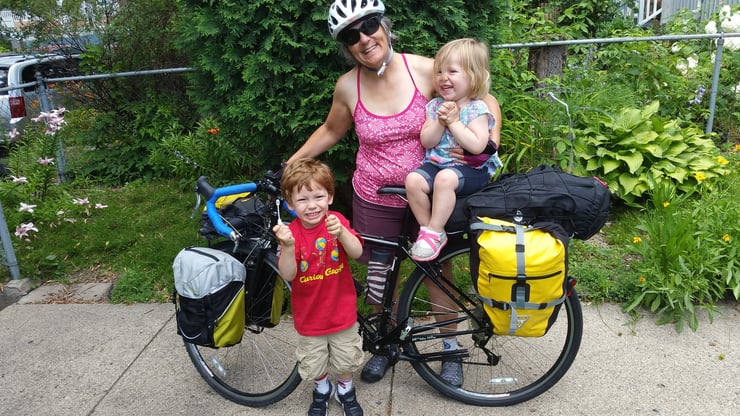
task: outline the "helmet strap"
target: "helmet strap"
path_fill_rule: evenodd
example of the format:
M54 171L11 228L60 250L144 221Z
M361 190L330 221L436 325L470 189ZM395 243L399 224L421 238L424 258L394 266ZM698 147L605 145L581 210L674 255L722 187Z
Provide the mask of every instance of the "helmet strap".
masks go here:
M382 77L387 67L391 62L392 59L394 55L394 51L392 45L391 46L389 42L389 47L390 49L388 57L386 61L384 61L380 68L376 72L378 77Z
M367 67L363 67L365 71L374 72L376 73L378 77L382 77L387 67L391 62L393 58L394 54L393 47L391 43L389 31L385 30L385 26L381 26L386 32L388 39L389 53L387 58L382 64L380 68L376 69Z
M393 58L394 54L393 46L389 44L390 51L389 52L388 57L382 64L378 69L363 66L363 69L368 72L375 72L378 77L382 77L387 67L391 62Z

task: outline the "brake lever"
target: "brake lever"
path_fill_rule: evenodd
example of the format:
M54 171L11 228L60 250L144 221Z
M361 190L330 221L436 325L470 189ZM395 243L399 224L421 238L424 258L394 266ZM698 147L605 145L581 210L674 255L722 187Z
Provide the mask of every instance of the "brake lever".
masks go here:
M196 203L192 213L190 217L191 219L195 218L195 217L199 210L201 202L201 195L196 190Z
M276 198L275 200L277 213L277 223L278 225L282 225L283 223L281 216L280 209L281 202L280 198Z

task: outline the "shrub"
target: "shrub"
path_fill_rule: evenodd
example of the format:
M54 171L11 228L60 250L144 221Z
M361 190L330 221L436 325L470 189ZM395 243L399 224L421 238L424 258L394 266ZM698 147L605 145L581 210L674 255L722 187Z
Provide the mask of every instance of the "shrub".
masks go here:
M202 175L207 176L212 184L216 185L225 183L234 180L247 171L247 155L240 151L240 145L223 135L217 121L209 118L201 121L196 127L194 131L183 133L177 128L173 129L162 139L152 155L151 161L158 170L167 171L175 177L185 182L188 186L192 186L197 178Z
M68 144L84 151L76 154L72 160L71 174L78 179L92 178L98 182L115 186L136 180L149 180L153 178L169 177L172 172L154 164L150 157L158 149L160 140L175 131L179 132L185 128L176 114L175 103L169 103L161 102L131 104L117 111L96 111L92 125L79 126L80 129L87 129L72 136Z
M697 310L702 309L707 310L711 319L715 302L730 294L740 300L740 260L738 260L740 227L740 210L735 197L740 189L735 165L734 172L723 177L711 188L701 181L695 187L695 192L681 193L671 182L663 181L652 186L638 230L641 232L633 238L632 251L642 258L635 266L639 276L637 286L639 290L625 307L626 312L643 305L660 316L660 323L675 322L680 332L685 321L693 331L698 327Z

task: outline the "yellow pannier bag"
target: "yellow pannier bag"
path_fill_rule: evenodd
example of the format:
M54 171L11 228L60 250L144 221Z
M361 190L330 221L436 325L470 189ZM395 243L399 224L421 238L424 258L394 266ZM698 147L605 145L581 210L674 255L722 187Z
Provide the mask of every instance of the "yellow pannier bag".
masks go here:
M485 217L477 217L478 221L472 221L470 228L472 245L470 259L473 284L493 325L495 334L528 337L537 337L545 335L556 319L560 307L567 295L567 251L569 238L562 226L554 223L537 223L529 226Z

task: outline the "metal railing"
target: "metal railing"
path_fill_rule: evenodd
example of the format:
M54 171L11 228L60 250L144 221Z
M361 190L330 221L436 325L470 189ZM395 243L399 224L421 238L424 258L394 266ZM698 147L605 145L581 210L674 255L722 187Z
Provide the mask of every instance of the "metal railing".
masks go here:
M662 4L661 23L666 23L672 19L679 10L686 9L692 11L699 22L709 19L713 13L717 12L723 5L736 5L740 4L740 0L677 0L667 1L663 0Z
M492 49L521 48L579 45L588 44L622 43L631 42L659 42L673 40L716 39L716 49L713 73L710 94L709 114L705 128L705 133L710 134L713 128L720 71L722 62L722 55L724 47L724 38L729 37L740 37L740 33L720 33L716 34L676 35L637 37L601 38L578 40L550 41L544 42L503 44L493 45Z
M40 73L36 73L36 81L21 84L8 87L0 88L0 93L19 89L36 88L40 106L40 111L48 113L55 108L49 93L48 85L56 83L78 81L108 79L122 77L140 76L166 74L179 73L192 71L191 67L151 70L146 70L116 73L54 78L44 78ZM0 202L0 242L3 249L0 253L4 263L8 268L14 281L20 278L20 273L10 234L4 214L2 205ZM66 181L66 157L64 153L64 147L60 141L57 151L56 161L60 182ZM6 113L10 115L10 108L8 108ZM1 130L0 134L6 134Z
M633 7L637 10L637 14L634 18L637 25L642 26L647 24L656 19L659 19L659 23L664 24L670 22L680 10L684 9L692 12L698 21L704 21L708 19L724 5L735 5L740 4L740 0L666 0L662 1L654 0L634 0L634 3L623 3L622 12L626 16L633 16L634 12Z
M659 42L673 40L689 40L716 39L716 48L714 68L710 93L709 114L705 129L706 134L711 133L713 127L720 71L725 37L740 37L740 33L720 33L718 34L675 35L640 37L600 38L593 39L524 43L517 43L493 45L492 49L517 48L529 48L536 47L618 43L633 42ZM76 81L95 80L110 78L153 75L161 74L187 72L194 69L185 67L154 70L147 70L119 73L91 75L45 79L38 73L36 81L4 88L0 88L0 92L21 88L37 87L40 101L41 111L48 112L53 110L53 104L49 98L48 84ZM19 277L18 267L2 209L0 204L0 234L2 245L4 249L4 262L10 269L13 280ZM61 153L57 155L60 180L66 177L66 167L63 146L59 145Z

